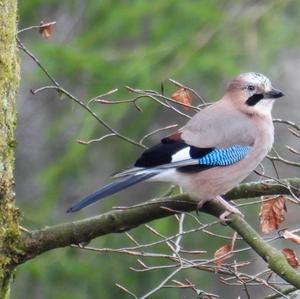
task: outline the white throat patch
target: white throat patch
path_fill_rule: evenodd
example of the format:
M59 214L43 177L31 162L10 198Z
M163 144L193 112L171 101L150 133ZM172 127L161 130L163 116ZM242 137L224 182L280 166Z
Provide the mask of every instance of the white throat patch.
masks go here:
M274 100L270 99L262 99L254 106L252 107L256 110L261 114L267 115L271 115L271 111L274 103Z

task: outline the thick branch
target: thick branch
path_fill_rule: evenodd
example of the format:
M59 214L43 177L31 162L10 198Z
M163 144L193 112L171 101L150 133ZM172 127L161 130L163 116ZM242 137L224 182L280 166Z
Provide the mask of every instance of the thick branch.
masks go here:
M155 219L161 218L181 212L194 211L197 206L197 202L186 194L183 194L175 196L152 200L140 205L126 209L113 211L97 216L70 223L62 224L30 232L23 233L21 242L22 252L16 264L20 264L41 254L49 250L89 241L96 237L111 233L117 233L125 231ZM240 215L233 214L228 224L231 228L240 234L243 238L268 264L270 269L272 270L285 280L297 288L300 289L300 274L295 271L288 263L282 253L265 242L259 235ZM225 196L229 199L233 199L249 197L255 197L263 195L288 194L288 189L280 187L276 185L271 185L272 181L266 181L262 183L243 184L238 187ZM215 216L219 216L224 212L224 208L215 202L210 201L203 206L203 211ZM295 189L300 187L300 179L286 179L280 183L293 185L294 191L299 195L299 191Z
M269 195L285 194L289 195L290 193L289 187L296 196L300 196L300 178L290 178L288 179L283 179L276 181L271 180L267 180L260 182L254 182L241 184L237 187L232 190L225 195L226 199L231 200L246 198L251 198Z
M185 212L196 210L196 202L185 193L180 195L152 200L137 206L122 210L114 210L101 215L69 223L61 224L29 232L22 235L21 245L23 252L20 256L17 263L22 263L49 250L89 241L97 237L108 234L122 232L133 228L150 221L172 215L177 211ZM277 184L273 181L266 181L259 183L252 183L242 184L227 194L226 198L230 199L247 198L255 197L263 195L288 194L289 192L287 188ZM220 207L210 204L206 204L202 210L215 216L219 216L223 211ZM280 182L283 184L287 184L291 185L295 188L300 188L300 179L287 179ZM295 193L300 193L294 189Z
M175 213L163 208L164 207L174 210L184 212L196 210L196 202L189 198L188 195L184 194L168 198L155 199L138 206L120 210L114 210L98 216L88 218L74 222L61 224L39 230L24 233L22 237L22 242L21 246L24 253L20 256L19 263L21 263L51 249L87 242L95 238L106 234L123 232L153 220L169 216Z

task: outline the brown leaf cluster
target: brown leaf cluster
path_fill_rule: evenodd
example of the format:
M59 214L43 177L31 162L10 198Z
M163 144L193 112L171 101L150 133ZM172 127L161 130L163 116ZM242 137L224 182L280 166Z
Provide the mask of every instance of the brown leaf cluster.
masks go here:
M172 99L177 102L186 105L190 105L192 101L192 96L189 90L188 90L184 88L180 88L174 92L171 96L171 100ZM184 107L186 106L182 107L186 110L188 110L188 107Z
M282 252L285 256L287 260L287 261L291 267L296 268L299 266L299 262L297 257L295 251L289 248L285 248L281 250L283 251Z
M220 267L221 267L225 260L229 259L229 258L233 255L229 253L232 251L232 245L230 244L225 244L225 245L221 247L217 250L215 251L214 256L214 263L216 267L216 273Z
M269 233L279 228L279 225L285 220L284 215L286 211L286 201L284 196L280 195L273 197L262 197L262 202L260 210L259 216L262 232L267 233Z

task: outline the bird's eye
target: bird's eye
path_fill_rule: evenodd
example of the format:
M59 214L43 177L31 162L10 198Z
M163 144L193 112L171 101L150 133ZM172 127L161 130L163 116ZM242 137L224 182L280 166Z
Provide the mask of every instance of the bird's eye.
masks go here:
M249 91L254 91L255 90L255 86L251 85L248 85L247 88Z

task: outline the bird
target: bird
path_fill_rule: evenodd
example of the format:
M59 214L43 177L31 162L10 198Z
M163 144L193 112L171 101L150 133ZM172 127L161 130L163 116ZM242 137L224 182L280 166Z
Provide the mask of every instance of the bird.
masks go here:
M271 149L274 141L274 129L271 112L275 100L284 96L282 91L273 87L271 82L265 75L255 72L247 72L238 75L230 81L221 99L196 113L186 124L177 131L164 138L157 144L145 150L136 161L133 166L115 174L114 181L72 205L66 212L76 212L97 201L143 181L155 181L176 184L198 201L198 208L202 207L205 202L212 200L220 202L226 210L219 218L224 219L231 213L241 213L236 207L228 203L222 196L243 181L259 164Z

